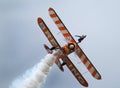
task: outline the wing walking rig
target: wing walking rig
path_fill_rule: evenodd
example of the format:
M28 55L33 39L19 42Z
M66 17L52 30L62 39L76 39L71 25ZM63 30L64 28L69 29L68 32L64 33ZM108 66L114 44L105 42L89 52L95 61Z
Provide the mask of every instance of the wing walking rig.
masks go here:
M71 61L68 56L70 54L73 52L77 53L76 54L80 59L88 70L93 77L99 80L101 79L101 76L94 66L88 58L83 51L79 46L78 44L74 39L70 33L61 20L53 8L49 8L49 11L48 9L50 17L52 18L54 22L57 26L59 30L60 30L62 34L65 38L67 40L67 44L66 44L63 46L62 47L60 46L55 38L45 23L42 19L43 18L38 18L38 23L39 27L40 27L47 38L53 47L51 48L50 48L46 45L44 45L44 46L48 53L52 53L54 49L55 50L59 49L60 51L58 58L59 59L56 59L55 63L57 64L61 71L64 71L63 66L64 65L66 65L68 68L72 73L81 85L86 86L84 87L88 87L88 83L87 82L82 75ZM61 65L60 59L62 59L63 63Z

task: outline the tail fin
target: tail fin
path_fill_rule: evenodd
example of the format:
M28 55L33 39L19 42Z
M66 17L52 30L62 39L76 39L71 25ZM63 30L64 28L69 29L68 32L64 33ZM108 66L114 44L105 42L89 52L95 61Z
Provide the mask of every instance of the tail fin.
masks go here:
M45 44L44 43L44 47L48 53L52 54L53 52L54 51L50 50L50 48Z

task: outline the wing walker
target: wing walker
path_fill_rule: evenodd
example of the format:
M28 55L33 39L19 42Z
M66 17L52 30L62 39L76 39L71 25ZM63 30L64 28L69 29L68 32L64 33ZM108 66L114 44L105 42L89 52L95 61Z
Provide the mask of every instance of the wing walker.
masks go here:
M61 32L64 37L67 41L67 42L64 46L60 46L59 44L49 29L45 23L42 18L38 18L37 22L38 22L39 27L40 27L47 38L51 44L52 46L52 48L50 48L46 45L44 43L44 46L48 53L52 53L54 49L55 50L59 49L60 51L59 55L55 62L61 71L64 71L63 67L65 64L72 73L81 85L86 86L84 87L88 87L88 83L87 82L82 75L75 66L69 58L68 55L74 52L75 52L75 53L80 59L85 66L93 77L99 80L101 79L101 76L97 70L88 58L83 51L79 46L78 43L79 43L87 36L85 35L80 36L76 35L76 37L79 37L78 41L76 42L70 33L61 20L53 8L49 8L49 14L51 18L52 18L54 22L57 26L58 28ZM60 59L62 59L63 62L61 63Z

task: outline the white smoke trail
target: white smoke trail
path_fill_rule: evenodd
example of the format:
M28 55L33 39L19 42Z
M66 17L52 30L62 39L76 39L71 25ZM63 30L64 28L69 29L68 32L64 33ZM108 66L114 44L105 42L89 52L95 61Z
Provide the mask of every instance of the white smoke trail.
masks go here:
M47 76L50 71L53 64L55 60L56 59L59 52L60 51L56 51L52 54L50 54L46 55L44 59L42 59L42 61L32 68L32 69L27 71L23 76L21 76L14 81L13 81L11 86L8 88L38 88L44 83Z

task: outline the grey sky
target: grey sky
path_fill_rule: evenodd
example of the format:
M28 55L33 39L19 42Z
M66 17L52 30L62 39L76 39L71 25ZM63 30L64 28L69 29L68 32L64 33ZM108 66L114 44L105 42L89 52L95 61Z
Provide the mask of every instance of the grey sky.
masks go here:
M47 53L43 47L44 42L50 46L51 46L39 27L38 28L37 19L38 17L42 17L45 22L55 36L58 41L61 45L65 44L64 38L60 35L62 34L56 35L59 31L56 26L53 22L48 13L48 8L50 7L54 8L57 13L68 29L73 36L77 34L81 35L86 33L87 37L80 45L80 46L98 70L102 76L102 80L99 81L93 78L88 72L83 75L89 84L89 88L119 88L120 86L119 82L120 76L119 77L120 72L119 68L120 66L119 61L120 63L120 55L119 57L120 49L120 11L120 0L0 0L0 88L8 88L12 81L17 77L23 74L26 70L31 68L41 60ZM46 82L42 88L83 88L72 75L65 66L65 72L63 73L58 69L56 65L54 65L51 72L48 76ZM81 63L77 64L79 70L83 73L87 71ZM80 61L75 55L71 55L71 59L76 63Z

